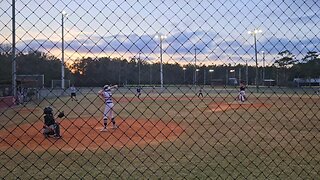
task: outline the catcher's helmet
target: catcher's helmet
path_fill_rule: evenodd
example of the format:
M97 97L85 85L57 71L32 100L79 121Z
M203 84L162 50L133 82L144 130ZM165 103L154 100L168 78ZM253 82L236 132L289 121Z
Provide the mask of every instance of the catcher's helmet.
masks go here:
M53 109L50 107L45 107L44 110L44 114L53 114Z

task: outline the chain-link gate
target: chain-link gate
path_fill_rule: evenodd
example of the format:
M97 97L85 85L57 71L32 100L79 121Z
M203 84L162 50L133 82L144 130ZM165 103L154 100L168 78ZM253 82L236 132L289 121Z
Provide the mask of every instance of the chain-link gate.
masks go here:
M1 0L0 5L0 90L0 170L2 179L317 179L319 175L320 124L319 99L320 86L319 27L319 4L316 0L298 1L218 1L190 1L184 0L164 1L156 0L152 1L124 0L110 1L92 0L88 1L32 0L11 1Z

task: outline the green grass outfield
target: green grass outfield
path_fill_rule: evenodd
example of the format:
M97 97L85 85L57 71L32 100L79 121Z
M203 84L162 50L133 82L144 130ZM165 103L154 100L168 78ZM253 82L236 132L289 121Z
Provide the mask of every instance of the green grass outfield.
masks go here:
M175 122L186 127L184 133L174 140L155 143L139 146L139 141L135 147L127 147L67 152L50 150L42 152L36 152L22 151L11 148L0 152L0 177L6 179L30 179L42 179L46 178L59 179L128 179L185 179L205 178L220 179L313 179L319 177L320 169L320 126L319 95L306 91L288 91L281 89L276 90L265 88L256 93L254 88L250 88L247 92L249 99L245 104L264 104L269 106L257 108L248 106L216 112L211 109L218 104L238 104L235 100L238 91L234 88L227 89L221 88L211 89L205 88L203 98L199 98L195 95L198 91L195 87L187 88L171 87L160 93L158 87L153 93L151 88L144 90L140 100L135 97L135 89L120 88L114 93L116 121L124 121L129 118L140 119L148 119L152 121ZM0 118L1 132L13 127L19 128L20 124L42 121L42 108L51 104L56 112L63 109L67 116L63 121L70 120L76 118L95 117L100 124L104 107L103 101L96 96L96 89L82 90L77 94L78 102L71 101L68 96L46 97L45 99L1 110ZM6 137L1 137L2 142Z

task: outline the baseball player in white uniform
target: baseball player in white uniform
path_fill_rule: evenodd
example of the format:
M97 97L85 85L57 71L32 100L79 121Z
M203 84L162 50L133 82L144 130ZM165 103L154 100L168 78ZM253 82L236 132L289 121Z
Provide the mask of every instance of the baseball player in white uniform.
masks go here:
M76 91L77 91L75 87L74 86L73 84L70 88L71 92L71 98L72 102L73 100L77 101L76 95Z
M240 102L244 102L247 98L246 99L245 88L246 88L244 84L241 82L240 85L240 90L238 95L238 99Z
M115 122L113 111L113 106L114 106L112 98L112 94L111 90L116 88L119 86L115 85L113 86L105 85L103 88L103 90L100 90L98 94L99 94L100 97L104 98L105 104L105 109L103 115L103 125L104 127L100 130L103 131L107 131L107 122L108 118L110 119L113 125L113 129L116 129L117 127L116 123Z

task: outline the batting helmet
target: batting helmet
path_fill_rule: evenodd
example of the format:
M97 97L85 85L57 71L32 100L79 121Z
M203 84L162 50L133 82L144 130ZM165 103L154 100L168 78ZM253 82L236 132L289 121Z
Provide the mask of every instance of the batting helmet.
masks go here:
M109 90L110 88L110 86L108 85L104 85L103 89L105 90Z

